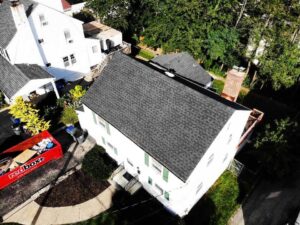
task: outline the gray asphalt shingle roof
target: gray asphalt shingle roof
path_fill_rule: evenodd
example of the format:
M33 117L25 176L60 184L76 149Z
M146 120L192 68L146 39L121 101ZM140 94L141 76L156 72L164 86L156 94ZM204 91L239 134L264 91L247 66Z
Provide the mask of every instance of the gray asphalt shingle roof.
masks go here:
M53 78L50 74L37 65L20 64L14 65L10 64L5 58L0 55L0 90L4 92L7 97L10 98L15 94L31 80L37 79L52 78Z
M158 56L151 60L153 62L167 69L168 70L174 70L177 74L197 82L201 84L206 85L212 81L212 77L204 70L190 54L186 52L181 52L183 53L174 53L163 55Z
M117 52L109 62L82 100L84 104L131 140L151 156L162 164L181 180L186 181L222 128L236 109L245 109L237 104L230 103L226 104L224 99L209 91L204 89L202 93L191 88L173 79L166 76L150 67L123 54Z
M10 7L11 4L9 0L4 0L2 4L0 4L0 47L5 48L6 48L16 33L17 31L15 24ZM23 4L26 11L27 16L29 16L33 9L33 8L38 4L30 0L21 0L22 5Z

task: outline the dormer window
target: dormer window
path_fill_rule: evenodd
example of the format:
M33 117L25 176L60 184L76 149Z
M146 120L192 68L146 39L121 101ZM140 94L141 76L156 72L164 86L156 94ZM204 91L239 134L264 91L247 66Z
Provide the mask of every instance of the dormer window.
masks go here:
M65 38L67 43L73 43L73 38L72 40L71 34L69 30L65 30L64 33Z
M40 22L42 26L47 26L48 25L48 21L46 21L45 16L44 14L40 14L39 16Z

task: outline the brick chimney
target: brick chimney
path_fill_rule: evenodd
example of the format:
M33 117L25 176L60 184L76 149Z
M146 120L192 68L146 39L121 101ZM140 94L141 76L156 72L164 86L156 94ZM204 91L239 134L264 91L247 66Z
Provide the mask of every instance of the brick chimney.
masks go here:
M245 77L245 72L242 72L239 68L235 68L228 71L223 91L222 92L221 96L231 101L236 101L238 97L240 91Z
M25 5L21 4L19 0L10 0L11 5L11 9L15 24L18 30L20 26L21 26L27 22L27 18L24 6Z

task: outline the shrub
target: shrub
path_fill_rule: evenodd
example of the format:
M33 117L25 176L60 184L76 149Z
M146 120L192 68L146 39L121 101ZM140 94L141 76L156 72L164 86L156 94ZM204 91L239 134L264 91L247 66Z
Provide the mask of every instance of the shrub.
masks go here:
M74 124L78 122L78 117L74 108L69 106L69 107L64 108L63 112L62 113L60 121L64 124L66 125L70 124Z
M104 148L100 146L95 146L93 149L88 152L83 160L82 167L82 171L85 173L98 180L105 180L109 178L115 167L115 164L109 157L105 152Z
M20 118L21 122L25 123L27 130L31 132L31 134L35 135L39 133L41 131L48 130L50 127L50 121L46 121L42 118L40 118L39 113L38 115L39 110L35 109L31 103L26 101L24 101L22 97L17 97L15 100L14 104L10 107L10 109L9 113L15 117L16 118Z

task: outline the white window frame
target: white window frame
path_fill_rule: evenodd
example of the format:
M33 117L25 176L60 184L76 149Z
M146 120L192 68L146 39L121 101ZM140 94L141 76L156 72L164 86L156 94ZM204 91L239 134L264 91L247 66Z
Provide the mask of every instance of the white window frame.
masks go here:
M163 195L164 191L159 185L155 183L154 187L155 187L156 192L157 192L161 195Z
M66 56L62 58L64 66L65 66L65 68L70 66L71 64L69 60L69 58L70 57Z
M211 164L214 159L214 153L210 155L208 159L207 166L207 167Z
M151 164L151 165L154 170L157 174L162 174L163 168L163 166L158 162L154 159L152 157Z
M196 194L200 193L199 192L203 187L203 182L201 182L197 187Z
M40 15L39 13L39 18L41 26L47 26L48 25L48 21L46 19L44 14L42 12Z
M74 53L72 54L70 54L70 60L72 64L72 65L76 63L77 61L77 60Z
M98 53L99 49L97 45L93 45L92 48L92 52L95 53L93 54Z
M69 29L65 29L64 32L65 39L67 43L73 43L73 41L71 33Z

